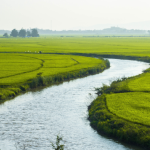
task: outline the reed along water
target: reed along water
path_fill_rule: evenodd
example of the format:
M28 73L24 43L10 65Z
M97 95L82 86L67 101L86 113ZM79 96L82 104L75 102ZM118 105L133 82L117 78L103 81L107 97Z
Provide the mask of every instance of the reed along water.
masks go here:
M143 70L150 67L148 63L140 62L136 61L113 59L109 59L111 66L110 68L99 74L93 75L83 78L73 80L69 82L65 82L59 85L55 85L44 89L33 92L29 92L19 96L10 101L5 102L4 104L0 105L0 150L20 150L24 148L28 150L52 150L51 142L55 142L57 135L63 136L63 140L65 141L65 150L132 150L140 150L139 148L126 145L120 143L112 139L107 138L100 135L95 131L91 128L90 123L87 119L88 117L88 107L93 100L97 97L94 90L95 87L100 87L104 84L108 84L112 81L118 78L134 76L142 73Z

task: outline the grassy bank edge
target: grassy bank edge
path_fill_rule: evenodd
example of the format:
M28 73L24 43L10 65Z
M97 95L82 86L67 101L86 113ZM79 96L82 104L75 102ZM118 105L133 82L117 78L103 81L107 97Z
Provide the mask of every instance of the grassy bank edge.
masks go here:
M132 60L140 61L145 62L150 62L150 57L146 56L148 57L142 57L138 56L134 55L136 56L122 55L117 55L111 54L107 53L109 54L94 53L68 53L71 55L77 55L91 57L99 57L104 58L117 59ZM59 54L61 54L60 52Z
M30 89L35 89L42 86L43 87L50 86L56 84L63 83L61 82L67 81L78 78L84 77L90 75L96 74L101 72L110 67L110 64L108 60L102 60L103 62L103 64L100 64L94 67L90 68L83 69L75 71L68 72L60 74L58 74L54 76L40 76L40 75L33 79L28 81L25 83L11 85L9 86L1 85L0 90L1 90L0 97L0 103L6 102L5 101L13 98L20 94L32 90Z
M141 147L144 149L150 149L150 127L130 122L119 117L113 114L108 110L106 102L106 94L103 94L94 100L88 108L89 112L89 118L91 126L101 134L104 134L108 136L112 137L116 139L127 143L136 145Z

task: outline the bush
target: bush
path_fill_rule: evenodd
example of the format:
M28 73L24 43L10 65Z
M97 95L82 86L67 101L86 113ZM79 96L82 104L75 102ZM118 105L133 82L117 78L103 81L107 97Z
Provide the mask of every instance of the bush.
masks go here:
M127 82L125 77L121 78L123 79L118 79L112 82L109 86L105 84L102 84L104 85L100 88L95 88L95 90L97 93L96 94L100 96L100 95L104 94L115 93L120 93L129 92L130 90L128 86L128 82Z
M61 146L60 142L64 142L63 141L62 137L61 137L57 135L56 141L55 145L54 143L50 143L52 144L52 148L55 150L64 150L64 145L62 144Z

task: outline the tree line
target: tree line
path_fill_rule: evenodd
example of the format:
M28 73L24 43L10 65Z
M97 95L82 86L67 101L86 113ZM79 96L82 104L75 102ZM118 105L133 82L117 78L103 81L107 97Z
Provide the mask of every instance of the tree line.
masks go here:
M33 29L29 30L22 29L18 31L15 29L14 28L11 32L10 36L15 37L19 36L20 37L39 37L39 35L37 29ZM5 37L9 37L8 33L4 33L3 37L4 36Z

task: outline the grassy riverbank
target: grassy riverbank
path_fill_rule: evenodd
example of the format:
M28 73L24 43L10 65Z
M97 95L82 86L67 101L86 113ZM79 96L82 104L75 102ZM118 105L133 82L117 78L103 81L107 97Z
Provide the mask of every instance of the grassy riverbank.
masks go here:
M89 75L98 73L109 67L109 62L101 59L99 59L88 57L81 56L65 55L43 54L25 54L11 53L5 54L7 53L4 53L0 54L0 65L1 69L0 82L0 98L1 102L4 100L11 98L19 94L20 92L30 90L28 89L35 88L41 86L45 86L60 83L64 81Z
M128 143L137 145L142 147L146 149L150 149L150 130L149 126L146 126L123 119L114 114L108 110L107 105L107 100L106 95L103 95L99 97L89 106L89 119L91 123L91 126L95 129L101 134L104 134L109 136L114 137L118 140L123 141Z
M93 128L95 128L98 132L107 134L111 136L115 137L120 140L123 141L130 143L135 144L147 149L150 149L150 117L149 119L150 113L150 95L149 91L150 87L149 78L150 74L149 73L149 69L144 73L135 77L132 77L128 79L124 78L116 81L114 81L109 85L111 86L104 85L103 87L99 88L96 89L99 96L96 100L95 99L89 107L89 119Z

